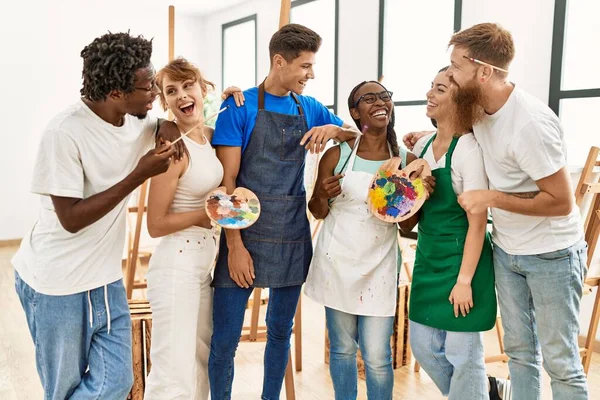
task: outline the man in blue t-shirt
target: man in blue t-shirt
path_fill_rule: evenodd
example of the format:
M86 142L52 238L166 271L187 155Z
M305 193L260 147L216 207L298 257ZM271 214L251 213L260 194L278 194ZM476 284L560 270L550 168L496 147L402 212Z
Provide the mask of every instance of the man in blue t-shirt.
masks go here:
M278 399L281 389L287 363L293 320L302 285L305 280L312 257L311 233L306 213L306 195L303 181L306 150L321 152L330 138L345 142L361 133L345 123L314 98L301 95L309 79L314 79L313 66L322 38L313 31L301 25L291 24L285 26L273 35L269 46L271 65L269 74L261 86L244 91L245 105L239 108L234 106L231 98L224 103L229 109L221 114L217 122L212 142L224 167L223 184L231 194L236 187L245 187L255 192L261 203L261 216L253 226L244 230L225 230L225 235L221 235L219 255L215 269L213 318L214 326L209 363L209 374L212 400L230 399L233 376L234 356L241 333L247 301L254 287L270 288L270 298L267 314L267 342L264 365L263 399Z

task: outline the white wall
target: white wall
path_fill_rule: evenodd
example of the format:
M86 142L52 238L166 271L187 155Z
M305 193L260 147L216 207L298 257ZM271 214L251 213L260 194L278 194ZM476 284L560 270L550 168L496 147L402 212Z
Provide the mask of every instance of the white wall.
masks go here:
M511 32L515 41L516 49L515 58L510 68L510 79L545 103L548 102L554 6L554 0L506 0L501 3L491 0L463 0L462 27L468 27L478 23L489 22L495 22L500 24ZM531 23L532 15L536 23Z
M3 78L3 95L0 100L3 112L3 128L1 134L5 150L0 160L0 240L23 237L36 220L39 198L29 193L29 185L40 136L45 126L54 115L78 99L81 82L82 61L79 52L95 38L109 31L116 32L130 30L132 34L142 34L147 38L153 38L153 63L157 66L163 65L167 59L168 6L130 6L128 2L122 2L118 9L106 8L102 2L68 0L59 2L12 2L8 12L3 11L3 22L0 26L0 48L4 49L0 62L0 74Z
M206 52L206 45L207 41L206 32L203 25L203 19L198 17L182 14L176 7L175 12L175 36L174 53L175 57L184 57L198 66L203 74L207 74L203 67L207 64L207 60L218 56L213 53ZM212 77L206 75L206 79L213 81Z

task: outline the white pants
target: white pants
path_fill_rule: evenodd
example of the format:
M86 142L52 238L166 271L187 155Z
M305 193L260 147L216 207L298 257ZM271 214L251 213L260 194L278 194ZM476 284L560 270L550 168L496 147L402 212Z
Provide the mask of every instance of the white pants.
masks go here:
M216 251L213 231L200 228L180 232L164 237L159 244L150 261L147 295L151 305L153 318L151 349L150 353L152 365L145 392L145 400L159 400L186 399L207 400L209 392L208 371L208 361L212 331L212 313L213 291L210 286L212 279L211 273Z

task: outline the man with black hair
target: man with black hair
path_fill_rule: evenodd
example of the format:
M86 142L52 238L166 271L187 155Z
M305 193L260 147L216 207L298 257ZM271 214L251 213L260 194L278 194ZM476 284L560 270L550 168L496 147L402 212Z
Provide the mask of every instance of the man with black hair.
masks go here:
M81 99L55 117L46 128L43 134L34 170L31 192L41 195L41 207L37 221L12 260L15 270L15 284L36 349L36 362L46 399L84 398L125 399L132 385L131 321L122 276L121 262L125 232L127 202L131 192L148 178L166 171L177 149L168 143L149 151L153 144L158 120L146 116L158 93L150 60L152 49L151 41L124 33L110 33L96 39L80 52L84 62ZM172 123L165 123L168 137L178 136L179 132Z
M212 400L230 400L233 377L234 358L242 328L246 303L254 287L271 288L267 316L267 342L265 355L262 399L278 399L281 389L288 357L293 320L302 285L306 278L312 255L311 233L306 213L306 195L303 181L306 150L322 151L329 139L347 140L355 137L361 132L344 123L314 98L301 95L308 81L314 78L313 66L316 54L321 44L321 37L313 31L301 25L288 24L274 34L269 45L271 68L268 76L260 86L246 90L244 107L235 108L230 98L223 104L231 109L218 118L212 142L224 167L223 184L230 194L237 187L246 187L255 192L261 202L261 216L254 226L242 231L228 230L222 235L214 279L213 332L209 362L209 374Z

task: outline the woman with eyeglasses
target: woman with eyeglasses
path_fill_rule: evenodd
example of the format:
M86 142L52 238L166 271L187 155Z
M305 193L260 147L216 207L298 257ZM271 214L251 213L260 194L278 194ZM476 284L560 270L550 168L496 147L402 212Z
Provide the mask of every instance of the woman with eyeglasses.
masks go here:
M204 202L208 193L219 186L223 175L223 168L211 145L213 129L204 124L204 99L209 89L214 89L214 84L204 78L198 68L183 58L178 58L167 65L157 73L156 80L161 93L159 99L163 109L171 111L179 128L183 132L194 130L182 139L187 150L181 161L171 164L166 172L153 178L150 184L147 225L150 235L161 239L151 259L147 276L148 283L147 296L152 308L153 318L151 354L152 368L147 381L144 399L148 400L157 399L163 400L184 399L206 400L209 394L208 371L208 360L212 330L212 311L213 291L211 287L213 263L216 255L215 234L204 208ZM234 95L239 106L243 101L243 95L239 88L228 88L222 96Z
M415 357L443 394L453 400L478 400L499 398L495 381L489 388L485 368L483 341L483 332L494 327L497 311L491 241L486 229L487 213L474 214L466 213L456 199L463 191L488 189L488 182L484 167L482 153L471 131L471 116L467 110L460 108L455 89L445 74L447 66L436 75L427 94L427 116L434 121L438 131L419 139L412 151L428 162L436 179L436 189L420 210L417 248L411 288L409 320L411 348Z
M397 226L379 220L370 213L367 204L367 195L373 176L384 162L394 156L402 157L402 168L417 157L398 147L394 125L394 106L391 93L377 81L361 82L351 92L348 99L350 114L363 136L329 149L320 161L316 186L309 204L309 209L316 218L324 220L316 245L305 288L306 295L325 306L326 320L330 343L330 371L335 392L335 399L342 400L357 399L357 373L356 354L359 347L365 364L367 389L369 399L388 400L392 398L394 376L393 372L390 339L392 335L396 304L399 254L397 242Z

